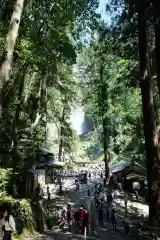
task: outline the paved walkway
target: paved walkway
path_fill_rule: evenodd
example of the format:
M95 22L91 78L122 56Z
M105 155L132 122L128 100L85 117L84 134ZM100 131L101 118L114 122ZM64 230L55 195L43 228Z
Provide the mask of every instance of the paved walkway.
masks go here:
M93 200L93 196L94 188L95 183L100 181L100 179L93 179L89 180L87 186L86 184L82 184L79 191L74 190L74 180L71 180L71 179L66 182L65 187L68 191L66 195L61 197L58 202L57 205L66 205L68 202L82 204L87 207L88 200L89 200ZM97 240L95 239L108 240L114 240L112 239L121 240L127 240L132 239L122 233L125 231L123 229L121 224L121 227L118 223L118 231L113 231L110 223L105 222L103 228L99 227L98 222L96 222L96 231L95 236L91 237L87 237L87 239L92 239ZM77 240L84 239L84 236L80 235L75 235L68 232L67 229L61 230L59 228L55 227L52 231L46 232L47 233L43 236L36 238L36 240L40 240L44 239L49 240L66 240L70 239ZM87 193L88 187L92 193L91 197L88 199L87 194ZM97 215L96 210L95 208L94 211L94 215ZM95 216L96 218L97 220L97 216ZM67 201L66 199L67 196Z

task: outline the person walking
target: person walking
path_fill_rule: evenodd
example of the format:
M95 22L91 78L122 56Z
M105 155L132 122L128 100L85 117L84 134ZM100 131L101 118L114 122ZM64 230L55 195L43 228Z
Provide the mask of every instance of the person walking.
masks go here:
M49 202L51 198L51 194L50 191L49 186L47 186L47 194L48 200Z
M76 211L74 215L75 224L76 228L76 230L78 230L80 223L81 215L80 210L78 211Z
M71 227L72 217L71 207L70 204L68 204L67 209L67 221L69 229L69 231L71 231Z
M110 206L112 204L113 198L111 192L108 192L107 199L107 204Z
M95 191L97 194L97 187L98 187L96 182L95 187Z
M105 189L106 187L106 180L105 176L103 180L104 186Z
M122 192L123 188L122 190L122 182L120 180L118 183L118 188L119 192Z
M114 208L113 208L111 212L111 219L113 230L116 230L116 212Z
M124 226L125 234L128 235L129 235L130 231L130 222L128 218L127 213L124 218Z
M108 223L110 220L110 210L108 205L107 203L106 210L106 216Z
M104 211L103 206L103 202L101 199L101 201L98 208L98 213L99 223L102 228L103 226L103 218L104 220L103 216L103 212L104 214L103 209Z
M100 201L99 203L99 199L96 193L94 197L95 202L95 206L98 210L99 205Z
M79 183L77 181L76 186L76 190L79 190Z
M137 200L139 199L139 192L140 186L139 182L133 182L132 185L133 191Z
M81 229L82 235L84 233L85 221L85 209L83 205L81 205L80 210L80 217Z
M62 208L61 211L61 215L59 227L62 229L63 229L66 221L66 210Z
M90 190L88 188L87 194L89 198L90 195Z

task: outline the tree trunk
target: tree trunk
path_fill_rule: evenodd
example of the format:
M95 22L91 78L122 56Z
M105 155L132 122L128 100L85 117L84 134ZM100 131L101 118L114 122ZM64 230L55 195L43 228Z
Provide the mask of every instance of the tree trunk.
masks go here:
M153 95L150 75L150 71L148 62L147 49L147 45L146 25L145 12L145 8L144 4L140 4L138 11L138 27L139 49L140 71L140 85L142 97L143 118L144 128L145 141L146 157L147 174L148 184L148 191L149 213L149 224L153 224L155 217L157 214L157 186L157 181L159 177L157 173L157 169L156 165L159 163L158 144L158 139L156 125L155 109L154 108Z
M14 135L13 140L13 148L16 148L17 144L17 141L19 137L18 134L18 130L20 117L20 113L22 109L22 103L23 105L22 98L24 87L25 75L27 70L27 66L26 65L20 70L22 71L18 73L17 79L18 83L17 81L18 95L18 103L16 107L16 111L14 120L13 125L13 137Z
M23 10L24 0L16 0L13 12L10 23L9 29L6 40L6 45L2 56L0 60L0 117L2 120L3 102L4 99L3 92L4 83L9 80L9 77L12 67L13 54L16 41L18 34L19 27L22 13Z
M154 12L155 30L155 37L156 53L156 64L157 78L157 82L159 93L159 97L160 95L160 66L159 68L160 64L160 2L156 0L153 0Z
M63 140L64 132L64 128L63 124L65 119L65 102L63 107L61 121L60 134L59 147L58 160L61 161L62 161L62 157L63 147Z
M108 179L109 173L109 163L108 144L109 140L108 129L108 120L107 116L108 104L107 88L106 84L103 80L104 69L103 62L105 61L101 60L100 73L100 83L101 91L100 93L101 97L100 101L101 101L100 105L101 105L102 118L103 132L103 141L104 155L105 171L105 175L106 179Z

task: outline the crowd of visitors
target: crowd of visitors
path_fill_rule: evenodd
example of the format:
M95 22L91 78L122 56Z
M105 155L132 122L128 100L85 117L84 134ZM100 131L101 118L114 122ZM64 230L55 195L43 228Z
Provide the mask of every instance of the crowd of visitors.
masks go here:
M81 204L80 208L75 211L72 211L71 206L72 205L68 205L66 210L63 208L57 208L57 217L58 223L60 228L64 228L65 225L68 225L69 231L72 231L74 227L74 231L77 232L81 232L83 234L86 226L87 228L88 226L88 212L86 208L82 205Z
M105 179L101 173L100 175L103 183L96 183L94 188L94 192L91 192L91 188L87 190L87 195L89 198L91 194L94 193L94 204L95 212L94 216L92 214L92 217L97 217L100 226L103 227L104 225L104 220L106 220L112 224L113 230L117 230L117 216L116 209L114 205L113 201L115 197L110 186ZM58 215L57 213L59 227L62 228L67 224L70 230L83 233L84 235L85 227L88 232L89 227L89 213L87 209L82 205L78 209L76 212L71 210L71 206L69 204L66 211L62 208L63 209L58 209ZM130 222L128 221L127 214L127 202L128 200L126 195L125 197L125 208L126 208L124 220L124 225L125 233L129 235L130 229ZM75 178L76 191L77 190L79 189L79 182L77 178ZM89 173L88 175L89 179L91 177ZM93 231L94 227L90 226Z
M92 214L92 219L96 216L100 226L103 227L104 225L104 220L111 222L114 232L117 228L117 216L116 209L114 204L114 200L115 196L112 190L116 187L119 191L123 191L123 181L119 181L114 179L111 172L109 173L110 178L106 180L104 176L102 171L99 175L101 179L100 183L96 183L93 189L88 188L87 193L88 198L94 193L94 209L96 214ZM73 231L83 233L89 229L89 225L94 221L89 220L90 213L82 204L76 211L72 209L71 205L68 204L67 209L61 208L57 208L57 222L61 230L67 224L69 231ZM3 239L4 240L11 240L11 236L16 233L16 226L12 209L8 207L4 207L4 208L0 213L0 223ZM124 195L124 204L125 208L124 225L125 233L128 234L130 233L130 223L127 216L128 212L127 211L127 207L128 199L127 195ZM76 190L79 191L81 183L85 183L87 181L86 174L82 173L79 177L75 176L75 182ZM37 205L36 197L43 198L43 192L39 185L37 187L35 196L32 202ZM139 183L135 182L133 185L133 192L138 200L139 195L138 193L139 187ZM48 185L47 190L48 201L50 201L51 197L50 191ZM89 180L92 176L92 174L95 175L98 173L88 173ZM91 229L94 230L95 225L94 227L92 223Z

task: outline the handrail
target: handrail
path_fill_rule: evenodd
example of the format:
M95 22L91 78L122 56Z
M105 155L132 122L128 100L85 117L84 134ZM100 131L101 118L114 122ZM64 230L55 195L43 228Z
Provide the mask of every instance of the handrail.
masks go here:
M143 225L144 228L153 229L160 230L160 228L156 227L152 227Z
M137 233L139 234L137 235L144 236L148 239L149 239L153 240L153 238L147 236L141 233Z

